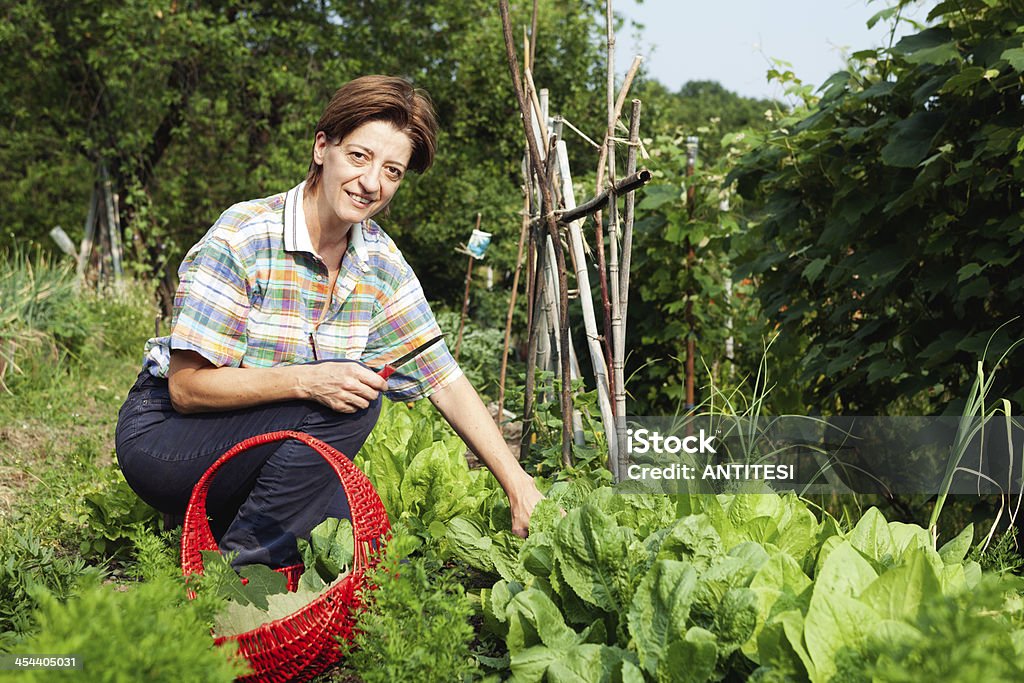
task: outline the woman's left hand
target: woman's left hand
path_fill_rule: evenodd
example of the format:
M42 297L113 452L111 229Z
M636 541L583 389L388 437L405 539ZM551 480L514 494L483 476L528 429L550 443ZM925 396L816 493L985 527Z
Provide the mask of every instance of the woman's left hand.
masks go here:
M512 531L524 539L528 534L530 519L537 504L544 496L537 488L533 479L522 467L510 450L489 412L464 375L429 396L431 401L463 440L493 474L508 496L511 509Z
M521 484L509 492L509 500L511 508L512 528L513 533L522 538L527 538L529 531L529 525L532 514L536 506L544 497L537 487L533 479L527 475Z

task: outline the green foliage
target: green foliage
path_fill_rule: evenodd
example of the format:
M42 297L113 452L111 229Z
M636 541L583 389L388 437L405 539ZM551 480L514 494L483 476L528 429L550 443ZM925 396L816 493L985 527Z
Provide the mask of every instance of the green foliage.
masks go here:
M497 395L497 384L499 376L504 337L502 330L492 326L482 327L471 319L467 319L463 327L458 359L459 365L471 383L482 396ZM444 333L450 349L454 353L459 336L460 314L456 312L442 309L434 312L439 326Z
M47 653L73 654L83 662L82 677L92 681L126 682L139 680L170 681L231 681L246 670L243 662L233 658L229 648L215 648L209 632L209 614L203 604L187 600L183 579L161 576L137 585L121 586L101 584L97 578L85 575L73 596L65 602L46 592L39 592L38 631L11 650L16 654ZM54 679L54 672L46 670L0 672L0 681L48 681Z
M128 485L119 468L109 467L96 471L95 479L82 482L76 492L85 506L73 505L61 515L62 520L76 526L78 533L83 539L80 545L80 553L84 558L109 557L126 546L133 532L148 527L152 529L159 518L158 512L142 501Z
M109 454L101 452L99 444L91 440L71 442L63 455L62 467L46 469L39 474L35 497L31 505L21 505L12 518L22 528L40 531L46 530L47 537L55 539L67 550L73 550L87 561L99 561L117 556L123 559L126 551L130 551L132 534L141 529L155 530L159 517L158 513L138 498L128 485L119 469L108 461Z
M197 581L199 590L243 606L251 605L265 612L268 608L268 596L287 593L287 580L283 573L277 572L265 565L246 565L237 570L231 566L233 557L224 555L218 551L202 551L203 565L203 575L192 579Z
M929 17L936 25L904 38L891 49L856 52L848 69L836 74L822 87L820 98L808 98L808 108L780 120L777 129L740 162L731 176L743 196L763 201L746 257L747 269L758 281L757 294L766 312L781 325L783 337L805 338L798 381L809 388L805 399L821 411L881 412L892 411L957 412L975 361L986 349L997 357L1024 335L1024 320L1019 318L1021 285L1019 261L1024 209L1019 189L1024 173L1021 154L1022 99L1020 11L1013 4L971 0L937 3ZM1008 367L992 390L1020 404L1024 397L1019 367Z
M5 651L18 640L31 632L33 625L31 616L38 604L37 600L40 590L47 592L60 600L65 600L72 594L76 581L85 573L94 573L95 569L88 570L81 559L62 556L53 549L42 544L32 531L14 528L0 527L0 651Z
M403 557L402 546L409 546L400 537L401 531L397 530L396 538L391 541L381 563L366 575L374 589L363 593L365 608L358 616L354 648L346 654L346 662L365 683L389 683L393 681L467 681L479 670L469 648L474 632L468 620L473 612L472 600L451 570L425 555Z
M265 623L282 619L297 612L335 584L343 580L353 564L353 534L351 521L327 518L311 531L309 540L299 538L298 545L305 569L294 592L288 591L285 574L263 565L249 565L236 569L233 565L235 553L224 555L218 551L202 551L203 574L189 578L197 593L222 602L214 620L214 631L217 636L237 635L254 629Z
M688 83L675 97L667 98L658 84L647 84L640 90L654 94L654 118L652 139L644 141L651 156L643 162L655 176L638 197L631 270L643 276L632 279L629 312L631 338L636 337L644 353L633 355L628 364L629 389L639 414L681 410L685 401L685 362L687 341L692 341L716 383L729 384L742 380L745 369L756 367L768 328L753 297L753 283L736 272L732 262L744 239L741 217L744 207L727 175L741 155L760 145L762 134L778 111L778 104L743 98L724 90L716 83ZM697 136L696 160L692 175L688 175L688 137ZM665 110L675 112L665 120ZM732 343L731 358L725 348ZM647 122L647 99L643 111Z
M861 680L852 674L873 671L877 680L899 680L903 653L915 660L932 655L935 672L974 672L983 679L1016 671L1024 610L1014 582L990 583L975 561L965 559L972 535L970 527L936 552L929 533L919 526L890 522L872 508L849 531L841 532L835 520L818 521L795 496L755 495L624 496L575 484L554 486L535 514L536 524L494 586L481 592L485 627L507 643L514 680L558 679L564 665L584 680L617 680L630 674L637 681L715 680L751 676L757 680ZM942 651L932 637L966 653L961 669L936 655ZM940 615L957 608L964 612L962 624L939 627ZM995 644L1002 648L999 661L984 667L982 653ZM468 527L461 526L452 533L465 537ZM475 554L457 554L465 561L474 562ZM555 513L560 506L570 511L564 517Z
M913 622L916 632L903 638L889 639L877 636L870 640L869 651L874 660L863 674L870 680L882 680L894 683L906 683L923 680L969 681L986 680L1016 680L1024 676L1024 662L1018 642L1021 634L1020 606L1006 603L1006 584L994 579L975 586L971 592L925 601Z
M421 401L409 406L385 402L377 426L357 456L355 462L370 479L381 498L392 522L405 522L417 535L440 538L446 533L444 523L457 516L478 509L483 501L499 488L493 476L485 469L470 469L467 462L465 445L441 421L429 402Z
M767 126L766 115L771 116L780 108L779 103L769 100L759 100L741 96L726 89L717 81L688 81L674 93L658 81L644 78L634 83L631 95L642 100L642 130L647 135L676 135L682 133L694 134L711 132L709 126L713 125L723 132L734 132L747 129L763 129ZM716 143L713 137L709 142Z
M334 581L344 572L348 571L354 564L354 536L351 522L346 519L327 518L311 531L309 540L299 538L297 543L305 570L300 581L300 588L320 589Z
M1011 526L998 536L988 548L983 548L980 544L970 549L970 559L976 561L987 572L995 572L1000 573L1007 572L1019 574L1024 565L1024 559L1017 544L1017 529Z
M32 251L18 249L0 254L0 388L11 394L24 395L42 387L52 387L66 380L68 375L83 369L88 371L105 369L113 359L137 358L142 344L151 333L156 308L153 301L151 288L139 281L129 280L106 291L94 291L76 286L74 269L69 261L56 261L39 249Z
M611 476L607 466L608 449L605 440L604 428L600 421L596 390L585 391L583 380L574 380L572 398L574 410L579 412L579 423L574 422L574 437L572 451L573 463L569 467L562 462L562 419L560 399L561 382L552 371L537 371L530 446L526 457L520 461L526 471L558 481L582 478L610 483ZM524 397L523 384L525 373L518 375L519 383L508 388L506 404L513 413L522 415Z

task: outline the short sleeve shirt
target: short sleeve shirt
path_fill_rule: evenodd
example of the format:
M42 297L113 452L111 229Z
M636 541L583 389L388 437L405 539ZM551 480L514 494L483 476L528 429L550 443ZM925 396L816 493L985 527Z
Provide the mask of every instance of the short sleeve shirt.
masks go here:
M357 360L377 369L441 334L419 282L394 242L372 219L353 226L333 293L328 291L329 269L314 249L303 217L302 183L286 193L234 205L223 213L202 239L190 249L180 267L169 336L151 338L145 346L145 367L152 375L166 378L171 350L192 350L219 367L270 367L333 359ZM393 400L407 401L427 396L458 378L462 373L445 343L435 344L392 374L386 395Z

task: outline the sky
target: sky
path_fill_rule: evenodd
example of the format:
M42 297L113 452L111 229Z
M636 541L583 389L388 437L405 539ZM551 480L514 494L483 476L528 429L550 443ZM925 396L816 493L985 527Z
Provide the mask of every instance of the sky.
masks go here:
M750 97L783 99L783 87L767 81L765 75L773 58L790 62L792 71L806 84L820 85L833 73L844 66L844 54L888 44L891 24L882 20L869 30L865 24L875 14L893 3L888 0L692 0L618 0L612 4L615 11L644 25L640 39L628 24L616 34L616 70L622 77L636 53L642 55L648 74L674 91L690 80L715 80L733 92ZM934 2L925 2L906 11L911 18L923 22ZM897 38L916 29L903 22L897 29Z

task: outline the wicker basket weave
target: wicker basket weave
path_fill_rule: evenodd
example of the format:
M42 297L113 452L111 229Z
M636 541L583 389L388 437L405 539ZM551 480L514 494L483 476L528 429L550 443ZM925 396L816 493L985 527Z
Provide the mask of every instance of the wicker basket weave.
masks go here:
M249 662L253 672L238 680L276 682L309 680L341 659L337 638L350 640L353 632L354 610L358 608L359 591L365 570L372 564L374 557L390 527L383 504L368 478L347 458L331 446L311 436L296 431L277 431L248 438L231 448L210 467L194 488L185 516L182 537L182 569L185 576L203 573L202 551L218 549L207 519L206 500L212 478L226 462L253 447L291 438L304 442L326 459L335 471L348 498L354 535L355 554L352 571L297 612L244 633L215 639L215 644L237 642L240 654ZM279 569L288 577L289 590L295 590L303 565Z

